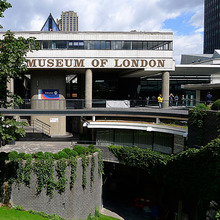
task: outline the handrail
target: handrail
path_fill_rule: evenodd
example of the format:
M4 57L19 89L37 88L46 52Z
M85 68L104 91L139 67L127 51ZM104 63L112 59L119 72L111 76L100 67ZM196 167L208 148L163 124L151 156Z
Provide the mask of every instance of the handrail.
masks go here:
M33 134L35 129L42 132L42 133L47 135L50 136L50 128L51 126L47 124L46 123L41 121L42 120L36 119L35 120L31 120L31 124L33 127Z
M47 105L51 103L55 104L55 109L81 109L85 108L85 99L71 99L49 100L27 99L23 99L24 103L13 107L15 109L42 109L42 107L41 103L47 103ZM111 108L124 107L129 108L158 106L158 102L156 97L156 99L152 99L146 100L148 99L140 98L142 99L138 99L116 100L94 99L91 100L93 109L94 108ZM174 102L170 103L169 100L163 100L164 105L165 103L169 105L169 107L175 106L184 107L193 107L200 103L206 103L205 101L201 101L197 100L194 98L185 98L185 101L179 100L177 102L173 101ZM5 100L0 100L0 109L7 109L7 106L3 104ZM48 110L51 108L45 108ZM215 101L214 99L213 102Z

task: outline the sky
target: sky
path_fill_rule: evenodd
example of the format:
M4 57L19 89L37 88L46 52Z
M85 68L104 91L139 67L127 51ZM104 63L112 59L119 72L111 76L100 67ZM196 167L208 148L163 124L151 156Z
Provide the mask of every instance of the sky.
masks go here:
M180 63L181 54L199 54L203 53L203 19L204 11L203 0L186 0L182 1L178 0L91 0L65 0L61 2L60 0L6 0L12 4L12 8L6 10L4 14L4 18L0 18L0 23L4 28L0 31L5 31L9 30L14 31L40 31L50 13L51 13L55 20L61 16L62 11L73 11L77 12L79 19L79 31L129 31L133 30L151 32L173 32L174 36L174 57L176 64Z

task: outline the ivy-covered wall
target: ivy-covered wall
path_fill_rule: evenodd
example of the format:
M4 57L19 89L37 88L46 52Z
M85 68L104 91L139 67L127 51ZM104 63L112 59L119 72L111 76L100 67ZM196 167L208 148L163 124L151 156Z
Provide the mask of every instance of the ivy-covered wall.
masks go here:
M36 191L37 177L35 173L31 172L31 179L30 184L31 185L27 186L23 183L19 184L17 183L12 184L10 203L13 205L17 205L21 206L26 210L43 211L48 214L55 214L60 216L66 219L86 219L89 214L94 214L96 208L101 209L102 207L102 182L101 175L98 174L98 158L97 153L95 157L95 162L93 182L91 184L91 172L92 156L89 156L89 163L86 169L86 179L87 183L85 187L83 187L82 179L83 171L82 160L81 158L77 160L77 164L76 173L77 177L74 184L72 190L69 185L70 179L71 170L70 166L66 166L66 172L65 172L67 180L66 187L65 191L60 193L56 189L52 197L47 194L47 190L45 187L38 195ZM54 176L56 176L56 172L54 170ZM56 177L55 180L59 180Z
M188 139L187 146L190 147L197 147L204 146L207 144L212 140L218 137L219 134L220 118L217 113L217 111L209 111L197 109L195 110L190 110L189 112L188 133Z
M39 152L32 154L18 153L15 151L8 153L0 153L0 202L7 205L18 206L22 206L26 210L31 210L43 212L50 214L55 214L67 219L85 219L90 213L94 215L96 209L102 209L102 183L103 163L101 151L93 146L83 147L84 146L75 145L72 149L66 148L55 154L47 152Z

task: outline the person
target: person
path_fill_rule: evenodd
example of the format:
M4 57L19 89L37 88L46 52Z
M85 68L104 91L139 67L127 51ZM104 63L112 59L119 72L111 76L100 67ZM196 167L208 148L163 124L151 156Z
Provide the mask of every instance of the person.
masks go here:
M185 96L183 94L181 99L182 103L182 106L185 106Z
M173 105L174 95L171 93L170 92L169 99L169 103L172 108Z
M158 102L159 108L162 108L163 97L162 94L159 94L158 98Z
M175 102L175 105L178 106L178 102L179 98L177 94L176 94L174 98Z
M206 105L210 105L212 101L212 94L211 96L210 92L208 92L206 98Z
M150 97L148 95L146 98L146 102L147 106L149 105Z

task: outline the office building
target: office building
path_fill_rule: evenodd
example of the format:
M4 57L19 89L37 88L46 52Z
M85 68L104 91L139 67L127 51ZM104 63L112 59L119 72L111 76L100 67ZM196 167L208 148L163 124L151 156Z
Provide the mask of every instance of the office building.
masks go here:
M220 1L216 0L205 0L204 3L204 53L207 54L213 54L215 49L220 49Z
M58 26L59 24L59 29L62 31L78 31L78 17L76 12L72 11L65 11L67 12L62 12L61 17L61 19L57 20Z

